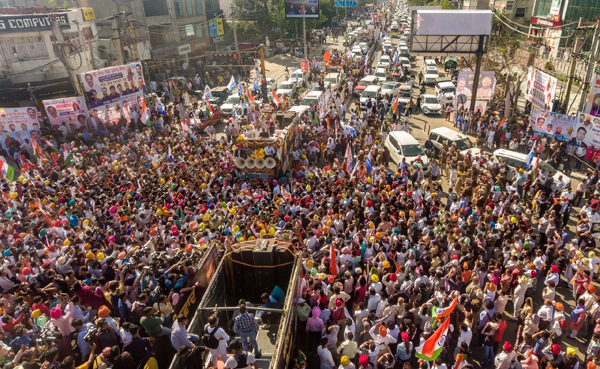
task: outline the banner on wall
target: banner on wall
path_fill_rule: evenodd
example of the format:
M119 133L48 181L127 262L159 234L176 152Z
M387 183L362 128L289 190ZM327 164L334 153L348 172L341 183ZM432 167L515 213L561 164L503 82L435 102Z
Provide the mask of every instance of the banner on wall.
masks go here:
M595 75L592 79L590 83L590 89L587 100L586 105L584 109L584 113L589 114L593 116L600 116L600 75Z
M532 107L532 117L530 124L536 134L542 134L549 137L556 138L560 140L568 141L572 139L577 121L577 117L575 116L557 113Z
M589 147L594 146L592 147L600 148L600 118L583 112L579 112L576 117L576 124L573 135L572 142L578 145L584 144Z
M31 130L39 130L39 122L37 109L33 107L22 107L18 108L0 108L0 135L4 132L13 132Z
M530 66L528 71L528 75L525 93L525 98L538 108L549 111L552 107L556 92L557 83L557 79L535 68Z
M496 85L495 72L491 71L482 71L479 78L477 94L477 100L489 100L492 98ZM470 71L460 71L457 80L456 96L463 94L465 94L469 100L472 96L474 77L474 72Z
M108 123L115 124L121 116L128 120L129 114L129 109L141 105L146 88L141 63L132 63L103 69L80 74L80 79L84 87L87 97L89 108L97 113L97 115L104 118Z
M45 108L48 118L53 126L59 126L64 122L70 126L71 131L74 131L83 125L87 116L87 106L83 97L68 97L66 98L62 98L50 100L43 100L43 104Z
M16 143L20 147L28 139L30 144L33 138L39 143L43 142L42 141L41 136L41 132L38 130L23 130L19 131L3 131L0 135L0 145L3 149L8 151L9 147Z

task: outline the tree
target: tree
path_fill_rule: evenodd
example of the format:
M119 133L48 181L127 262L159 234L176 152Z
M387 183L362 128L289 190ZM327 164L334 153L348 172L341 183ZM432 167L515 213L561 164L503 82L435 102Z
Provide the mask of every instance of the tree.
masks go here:
M51 11L56 11L58 7L57 2L56 4L56 0L49 0L47 6L51 9L53 10Z
M62 5L63 9L64 8L67 12L71 6L71 5L68 1L64 1Z

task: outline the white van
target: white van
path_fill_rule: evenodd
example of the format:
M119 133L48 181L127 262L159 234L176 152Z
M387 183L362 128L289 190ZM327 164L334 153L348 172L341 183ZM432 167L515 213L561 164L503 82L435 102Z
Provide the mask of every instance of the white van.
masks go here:
M372 101L376 101L380 94L381 88L381 86L375 85L371 86L368 86L362 94L360 98L360 109L363 110L367 109L367 104L370 98L371 100Z
M431 168L429 160L424 150L417 140L412 135L407 132L401 131L393 131L388 134L384 144L390 151L390 159L396 164L400 163L404 157L411 166L419 158L424 171L428 172Z
M325 89L332 89L330 90L335 91L339 88L340 84L340 74L338 73L330 73L325 76L324 81L324 85Z
M454 98L456 88L452 82L447 81L443 81L441 82L437 82L435 88L435 96L439 96L441 92L446 98L446 102L447 101L451 102Z
M319 97L324 93L321 91L311 91L304 97L299 105L302 106L308 106L308 107L319 104L318 103L318 101Z
M430 130L429 139L433 145L434 153L438 156L443 143L446 142L447 146L450 147L455 143L463 158L469 150L475 156L481 156L481 150L475 147L475 146L467 136L450 128L444 127L440 127Z
M527 168L528 154L502 149L494 151L493 155L496 160L501 159L511 170L506 174L506 179L510 181L514 180L515 173L511 169L522 169L528 171ZM559 176L565 184L565 188L570 186L571 180L568 175L558 171L545 161L540 159L539 164L539 169L551 173L554 180L554 183L551 188L555 191L555 185L559 180Z

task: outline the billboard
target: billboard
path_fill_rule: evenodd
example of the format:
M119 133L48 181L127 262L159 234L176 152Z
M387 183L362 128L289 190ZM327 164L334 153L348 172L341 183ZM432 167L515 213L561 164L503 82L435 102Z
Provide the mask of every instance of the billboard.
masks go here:
M146 90L141 63L131 63L102 69L80 74L80 78L88 98L88 105L91 110L95 110L100 117L104 118L105 122L113 124L117 122L121 116L129 120L129 109L142 104L143 96Z
M46 110L47 116L53 127L60 126L64 121L68 126L69 124L72 131L73 131L80 127L84 122L87 115L87 106L83 97L68 97L66 98L62 98L50 100L43 100L43 104Z
M8 151L9 147L16 144L20 147L26 141L24 140L28 139L30 143L33 138L38 142L41 142L41 133L38 129L33 130L11 131L4 131L0 132L0 145L3 149Z
M0 134L4 132L13 132L31 130L39 130L39 122L37 109L34 107L21 107L17 108L0 108Z
M286 19L291 20L300 20L304 18L307 20L319 20L319 0L285 0L285 11ZM306 10L306 15L303 14L305 8Z
M583 112L578 112L576 119L576 123L573 135L572 141L578 145L582 143L588 146L600 147L600 118Z
M585 107L584 112L593 116L600 116L600 75L595 75L592 79L590 83L590 89Z
M553 101L555 97L557 84L557 79L531 66L529 68L525 94L525 98L538 108L545 110L551 110Z
M426 10L417 10L412 21L415 25L413 31L415 35L448 36L490 36L492 27L492 12L489 10L463 10L459 11L453 10L432 10L430 8Z
M479 77L477 95L477 100L489 100L492 98L496 85L495 72L491 71L481 71ZM472 95L474 76L474 72L470 71L460 71L457 80L456 96L462 94L466 95L469 100L471 99Z
M39 14L37 15L9 15L3 16L0 20L0 33L21 32L35 32L43 30L52 30L52 22L50 14ZM59 24L60 28L70 28L68 13L57 13L52 15Z
M530 124L535 133L544 135L552 138L556 138L560 140L568 141L573 138L573 134L577 121L577 117L570 115L561 114L533 107L532 108L532 117Z

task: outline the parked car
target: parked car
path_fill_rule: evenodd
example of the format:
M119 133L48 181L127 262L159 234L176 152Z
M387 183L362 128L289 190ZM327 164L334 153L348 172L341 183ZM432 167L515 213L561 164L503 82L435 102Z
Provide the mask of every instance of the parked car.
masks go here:
M223 111L223 115L226 116L231 116L234 109L234 108L240 104L240 96L237 94L231 94L220 107Z
M360 109L363 110L367 109L367 104L369 100L374 101L379 97L381 89L381 87L376 85L371 85L366 88L362 94L360 98Z
M366 76L358 82L357 86L353 89L353 92L356 96L360 96L366 88L368 86L375 85L379 85L379 78L375 76Z
M390 153L391 160L396 164L400 163L404 157L407 163L412 165L416 162L420 162L424 171L427 172L431 170L430 161L421 145L419 143L412 135L407 132L401 131L393 131L388 134L384 143L385 147L387 147Z
M421 97L421 109L425 115L436 114L442 113L442 108L441 104L435 95L429 94L423 94L419 97Z
M437 78L439 78L438 68L435 66L426 66L424 69L424 80L425 84L434 84L437 80Z
M400 89L401 83L397 82L386 82L382 85L381 90L381 94L382 96L387 95L391 97L394 97L398 95Z
M469 138L461 133L447 127L441 127L430 130L429 139L432 143L435 154L438 155L444 141L449 147L455 144L460 153L461 159L470 151L475 156L481 156L481 150L475 147Z
M280 96L292 97L294 96L297 90L298 85L292 82L288 81L285 81L281 83L276 91L277 96L282 97Z

